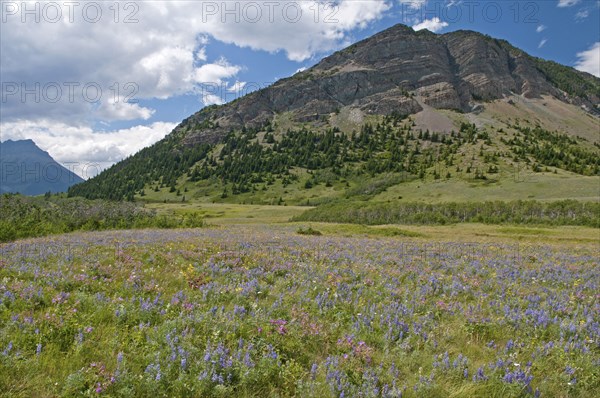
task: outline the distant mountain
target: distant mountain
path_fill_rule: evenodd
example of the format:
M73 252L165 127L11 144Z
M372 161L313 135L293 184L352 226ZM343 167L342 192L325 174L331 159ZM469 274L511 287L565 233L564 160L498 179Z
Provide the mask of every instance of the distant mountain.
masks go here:
M402 173L382 185L399 184L413 178L438 181L447 179L489 181L513 178L516 169L536 173L565 171L585 176L599 175L600 79L566 66L533 57L505 42L473 31L457 31L441 35L397 25L327 57L313 67L224 105L207 107L186 119L166 138L115 165L92 179L70 189L69 194L91 198L171 200L183 200L184 192L198 199L254 202L303 203L321 195L349 196L354 188L387 173ZM315 191L313 187L321 184L328 188ZM368 193L387 189L380 186Z
M80 177L58 163L46 152L42 150L31 140L8 140L0 144L0 193L20 193L26 195L39 195L48 192L54 193L67 191L70 186L85 181Z

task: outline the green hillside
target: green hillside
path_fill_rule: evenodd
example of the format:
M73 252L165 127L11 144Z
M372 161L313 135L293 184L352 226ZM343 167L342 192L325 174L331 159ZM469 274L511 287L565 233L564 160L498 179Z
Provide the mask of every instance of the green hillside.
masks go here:
M474 124L462 122L455 132L444 133L416 130L412 117L392 116L377 117L348 132L324 123L320 126L301 125L283 130L276 120L261 127L231 131L220 144L187 147L183 144L178 135L173 135L114 166L94 179L71 188L68 194L93 199L98 198L177 202L194 200L210 202L311 205L339 198L369 199L376 197L390 200L383 192L399 192L398 196L412 197L411 193L402 194L403 186L429 193L441 184L449 194L439 200L460 200L478 198L479 192L462 198L460 194L470 191L462 188L452 194L453 187L481 186L480 193L493 192L495 187L511 187L507 199L560 199L572 197L593 199L597 193L597 177L600 173L599 145L560 131L553 131L519 122L500 128L478 127ZM571 187L568 192L548 195L560 188L554 182L562 180ZM526 187L524 192L517 188L519 184ZM436 200L424 194L426 200Z

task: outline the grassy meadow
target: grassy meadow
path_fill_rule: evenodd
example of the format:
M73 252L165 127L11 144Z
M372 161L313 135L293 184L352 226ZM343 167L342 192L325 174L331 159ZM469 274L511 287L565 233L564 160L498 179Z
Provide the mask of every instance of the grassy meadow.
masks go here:
M194 229L151 229L81 232L15 241L0 246L0 395L8 397L150 396L163 397L514 397L595 397L600 390L600 349L598 229L572 226L554 227L470 224L444 225L382 225L288 222L306 208L287 206L248 206L229 204L156 204L151 206L158 216L178 217L190 212L203 214L205 227ZM304 235L305 231L319 231L320 236Z

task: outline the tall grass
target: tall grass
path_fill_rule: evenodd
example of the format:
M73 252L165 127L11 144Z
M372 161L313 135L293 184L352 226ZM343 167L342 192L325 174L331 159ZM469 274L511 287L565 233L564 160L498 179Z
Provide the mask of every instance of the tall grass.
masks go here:
M43 236L83 230L84 231L116 229L145 228L155 227L159 228L200 227L204 225L203 219L195 213L188 214L179 218L159 216L154 212L132 202L115 202L103 200L89 200L81 198L47 197L28 197L11 194L0 195L0 242L4 242L22 238Z

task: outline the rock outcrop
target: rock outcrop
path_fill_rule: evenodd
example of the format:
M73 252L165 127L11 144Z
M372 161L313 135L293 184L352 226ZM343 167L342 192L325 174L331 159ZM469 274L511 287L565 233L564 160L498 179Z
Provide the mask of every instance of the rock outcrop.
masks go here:
M566 102L574 103L591 112L598 111L600 80L590 75L553 63L567 72L569 79L591 85L596 91L582 96L570 95L558 88L551 79L538 65L538 60L502 41L471 31L458 31L440 35L425 31L416 31L404 25L397 25L329 56L313 67L223 106L204 109L183 122L182 126L197 125L207 120L214 121L209 130L187 128L185 143L190 144L201 142L215 143L230 130L244 126L259 126L278 113L290 112L296 122L308 122L318 120L344 107L356 108L367 114L389 114L393 112L411 115L422 110L415 96L425 104L438 109L451 109L467 112L473 111L477 102L488 101L514 95L532 98L549 95Z

